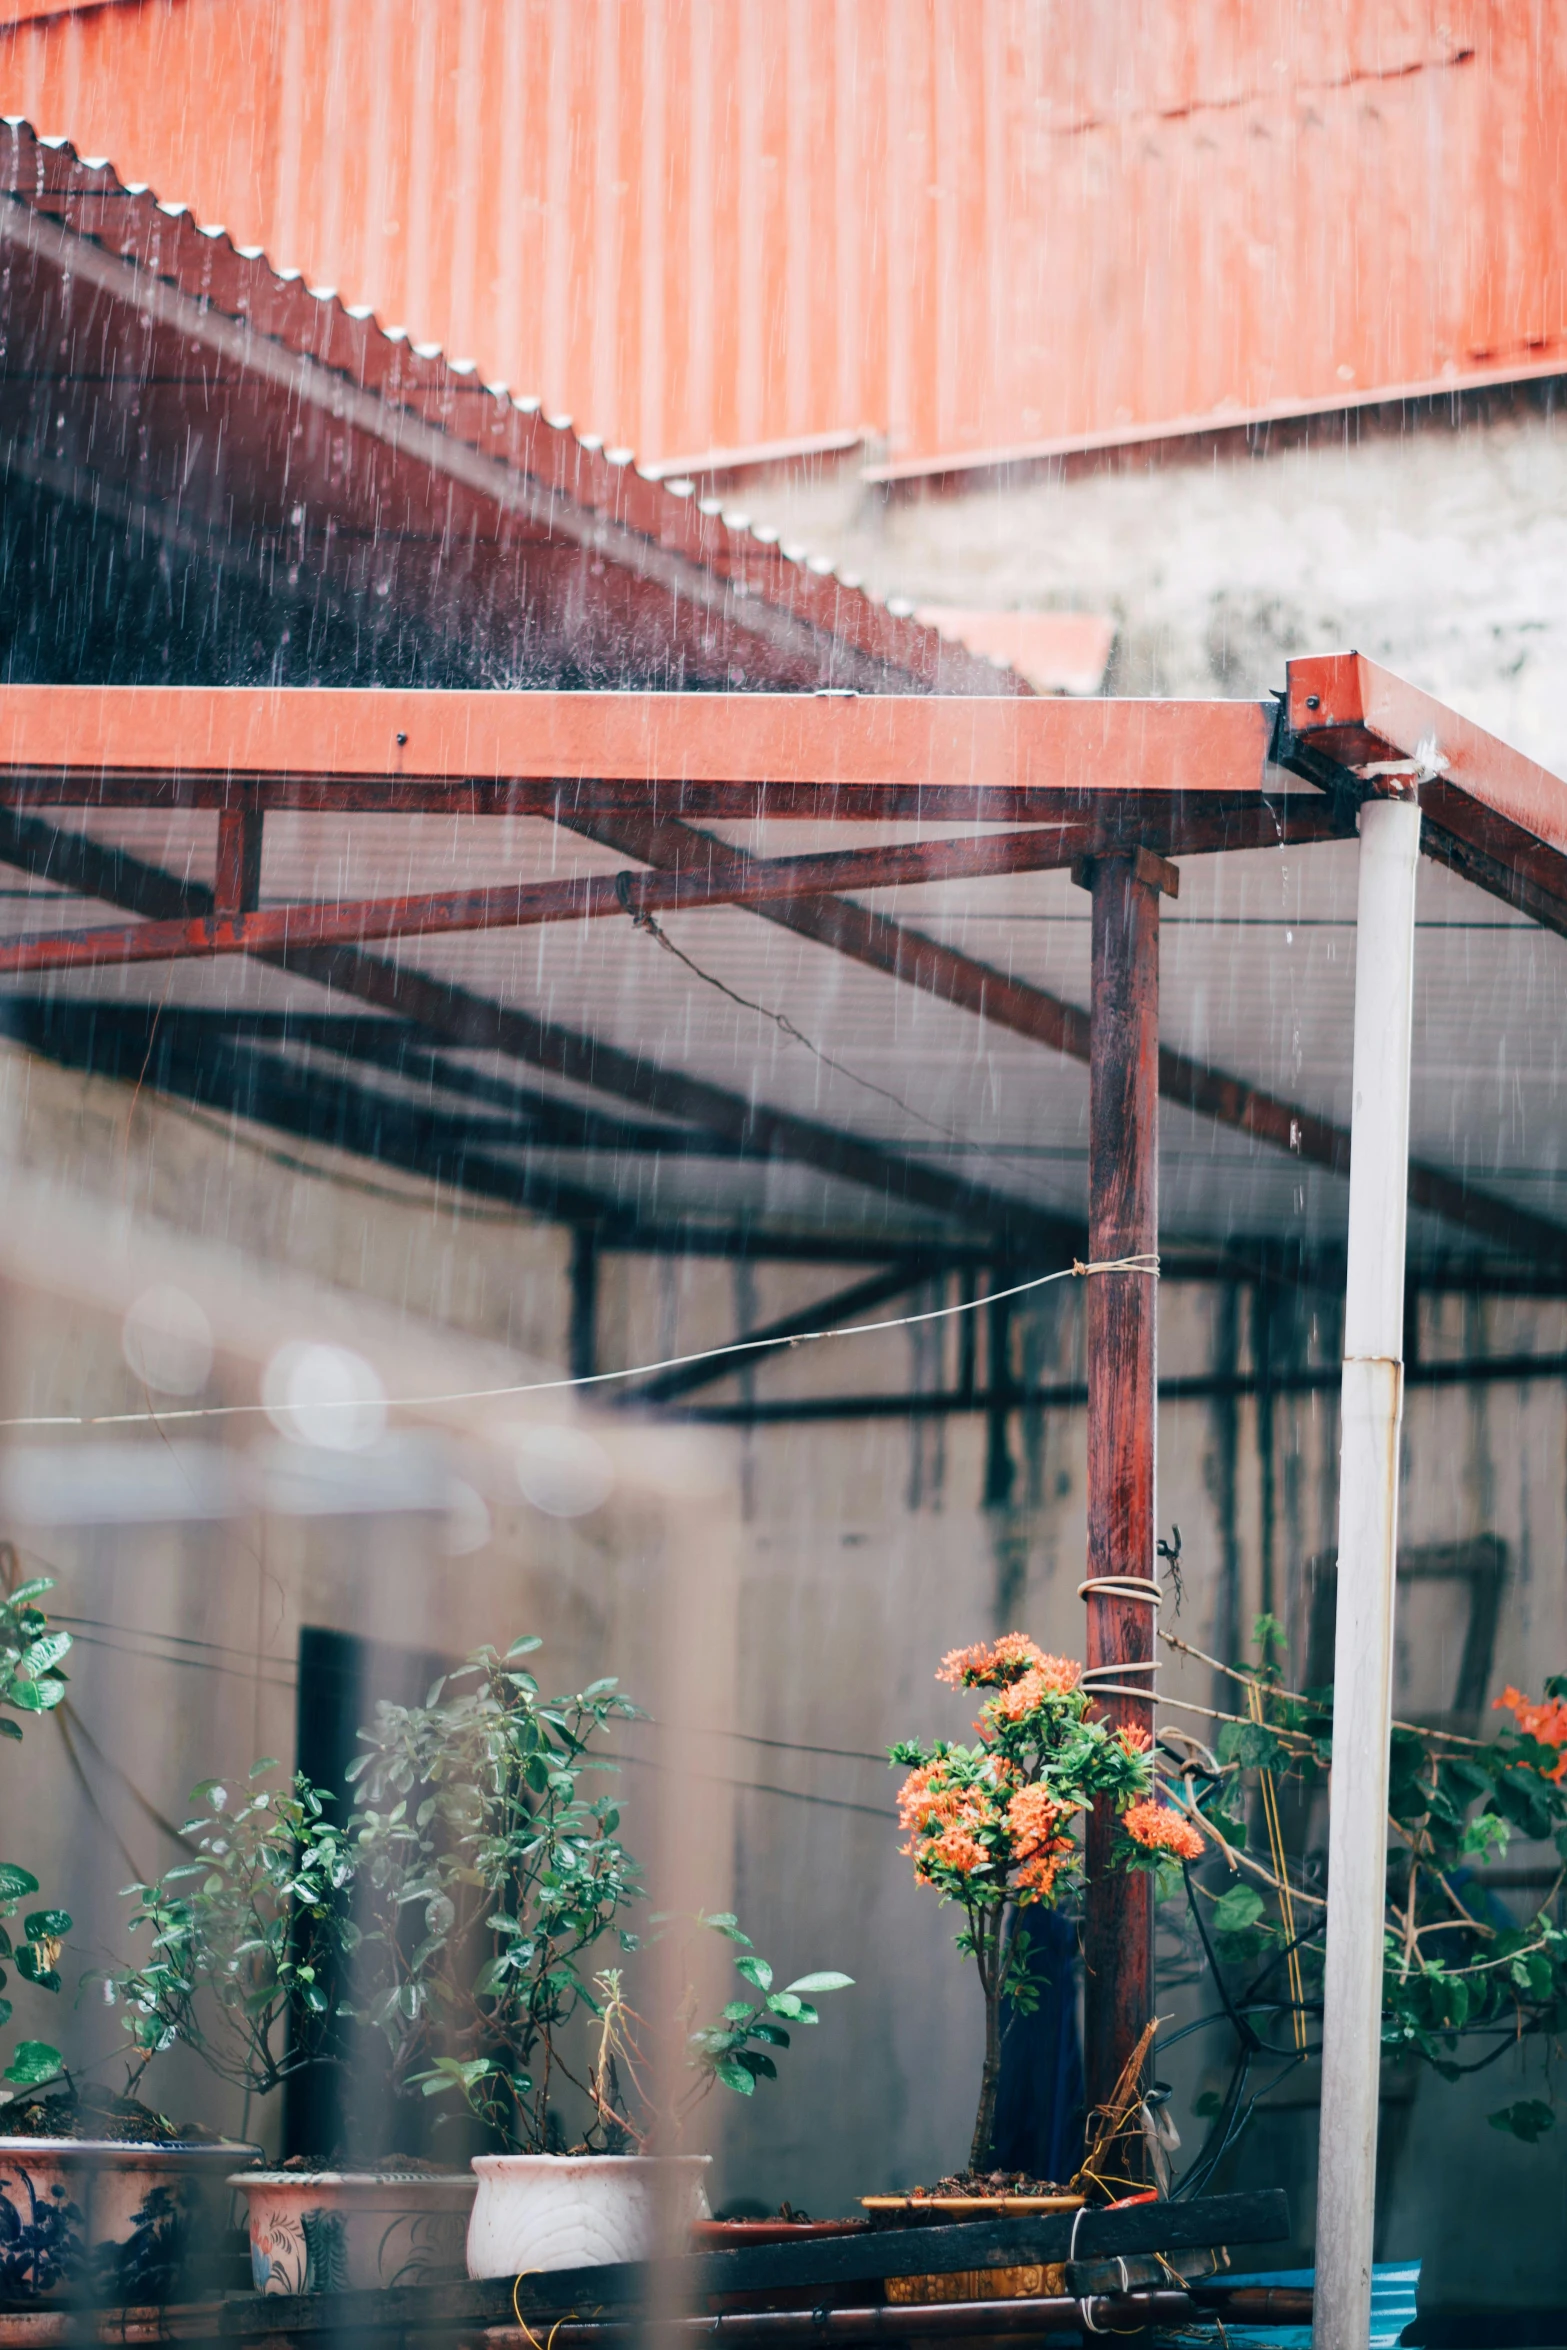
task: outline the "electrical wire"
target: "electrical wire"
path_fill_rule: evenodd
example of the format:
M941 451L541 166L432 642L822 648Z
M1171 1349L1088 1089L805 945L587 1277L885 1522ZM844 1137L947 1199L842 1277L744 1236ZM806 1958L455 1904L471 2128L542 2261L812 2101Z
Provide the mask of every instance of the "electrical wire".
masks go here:
M612 1371L387 1399L385 1408L418 1410L436 1405L488 1401L587 1388L650 1377L671 1370L742 1355L900 1329L972 1313L1070 1278L1118 1272L1159 1276L1159 1257L1153 1252L1111 1260L1083 1262L977 1297L911 1314L859 1324L838 1325L781 1336L761 1336ZM0 1420L0 1428L85 1427L174 1424L267 1414L269 1406L255 1402L124 1413L32 1415ZM311 1410L364 1410L363 1398L321 1399Z

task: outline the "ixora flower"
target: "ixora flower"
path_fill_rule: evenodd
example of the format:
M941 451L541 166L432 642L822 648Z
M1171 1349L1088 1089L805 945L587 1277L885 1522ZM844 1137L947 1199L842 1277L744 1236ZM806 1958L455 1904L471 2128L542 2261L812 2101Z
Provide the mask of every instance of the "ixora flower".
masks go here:
M1132 1842L1150 1854L1166 1852L1183 1861L1193 1861L1201 1857L1206 1848L1205 1840L1196 1828L1178 1812L1154 1798L1132 1804L1123 1815L1121 1825Z
M1134 1808L1157 1811L1150 1739L1094 1720L1079 1663L1044 1652L1028 1635L1017 1632L948 1653L936 1676L945 1686L988 1691L974 1724L976 1744L904 1742L891 1749L891 1760L909 1767L898 1797L899 1822L916 1879L962 1909L958 1951L975 1959L985 2003L986 2049L970 2162L975 2171L989 2167L998 2075L1002 2000L1024 2013L1037 2005L1041 1987L1029 1980L1010 1922L1028 1906L1058 1901L1081 1882L1081 1846L1074 1830L1078 1817L1100 1803L1129 1818ZM1120 1839L1116 1865L1142 1865L1143 1846L1130 1836Z
M1554 1767L1542 1775L1558 1785L1567 1779L1567 1698L1548 1683L1548 1693L1542 1701L1530 1700L1510 1684L1494 1702L1494 1708L1512 1712L1524 1736L1539 1745L1562 1750Z

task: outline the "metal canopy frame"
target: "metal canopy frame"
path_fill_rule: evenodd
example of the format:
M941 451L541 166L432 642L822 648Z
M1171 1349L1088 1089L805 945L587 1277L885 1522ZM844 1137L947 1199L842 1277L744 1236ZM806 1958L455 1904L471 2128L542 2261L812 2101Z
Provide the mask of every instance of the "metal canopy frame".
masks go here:
M1088 1255L1105 1273L1088 1287L1089 1670L1109 1719L1137 1730L1152 1705L1153 1623L1136 1586L1153 1575L1158 1099L1163 1095L1342 1171L1349 1158L1343 1131L1158 1044L1158 904L1180 888L1172 857L1349 838L1367 798L1418 796L1424 851L1536 920L1567 932L1567 786L1372 663L1352 654L1293 661L1279 705L919 697L21 686L0 689L0 855L47 875L56 856L75 884L136 913L130 924L32 934L0 943L0 972L15 977L251 955L410 1022L426 1055L479 1041L699 1128L719 1147L790 1155L966 1223L999 1221L1013 1250L1068 1249L1078 1230L903 1153L757 1105L366 950L444 932L746 908L1090 1064ZM265 825L276 809L408 815L451 806L547 817L636 861L616 875L408 897L257 906ZM1071 866L1093 898L1092 991L1086 1013L904 928L841 893ZM1116 1877L1101 1851L1085 1933L1089 2100L1107 2101L1151 2008L1152 1913L1147 1880ZM29 807L125 808L159 803L218 811L215 886L198 886L40 822ZM779 812L824 823L928 820L1006 824L1004 831L781 858L745 855L691 819ZM1561 1266L1567 1234L1416 1166L1410 1193L1462 1226ZM584 1232L601 1218L592 1198L561 1186L546 1200L486 1165L479 1119L477 1186L569 1218ZM888 1300L917 1276L912 1259L859 1279L828 1306L841 1320ZM591 1369L592 1255L579 1247L572 1265L574 1368ZM308 1068L284 1101L251 1069L261 1113L318 1133ZM439 1171L441 1141L406 1110L395 1150ZM364 1107L334 1085L335 1135L352 1145ZM698 1380L646 1381L637 1402L675 1405ZM824 1320L819 1308L769 1329L778 1339ZM543 1115L584 1121L557 1102Z
M1011 1255L1079 1237L1082 1229L881 1145L749 1101L364 950L433 935L739 906L1053 1051L1087 1062L1092 1022L1081 1008L844 897L913 882L1063 869L1136 844L1167 858L1351 838L1359 799L1392 780L1418 777L1425 853L1544 925L1567 933L1567 785L1361 656L1295 660L1278 704L815 695L11 686L0 688L0 857L133 913L135 921L0 940L0 978L20 978L250 954L412 1024L423 1047L487 1047L696 1130L718 1150L796 1160L962 1222ZM274 810L414 816L434 811L544 817L634 860L620 875L360 901L256 905L264 825ZM1348 1131L1299 1104L1162 1046L1157 1077L1162 1098L1336 1175L1348 1169ZM192 882L25 812L41 808L215 808L220 819L215 888ZM1436 1167L1411 1165L1411 1204L1552 1277L1567 1272L1567 1230ZM701 830L699 821L761 815L848 822L1007 824L1009 830L774 859L750 855ZM548 1209L626 1246L635 1223L588 1189L556 1186ZM475 1188L495 1191L475 1157Z

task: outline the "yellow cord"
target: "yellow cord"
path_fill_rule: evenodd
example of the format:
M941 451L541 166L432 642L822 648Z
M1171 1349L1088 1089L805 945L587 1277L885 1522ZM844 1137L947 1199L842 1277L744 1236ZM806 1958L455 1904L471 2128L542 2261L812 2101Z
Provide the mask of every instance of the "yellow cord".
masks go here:
M540 2345L522 2315L518 2297L521 2282L528 2276L545 2273L539 2270L519 2272L513 2283L513 2307L518 2327L533 2350L552 2350L560 2327L566 2321L565 2317L558 2318L550 2331L545 2345Z
M1274 1776L1269 1769L1261 1770L1263 1805L1287 1946L1287 1971L1290 1990L1295 2043L1299 2055L1306 2055L1307 2039L1302 1970L1296 1936L1292 1896L1288 1878ZM1261 1726L1264 1720L1261 1690L1254 1681L1247 1682L1248 1709L1253 1721Z

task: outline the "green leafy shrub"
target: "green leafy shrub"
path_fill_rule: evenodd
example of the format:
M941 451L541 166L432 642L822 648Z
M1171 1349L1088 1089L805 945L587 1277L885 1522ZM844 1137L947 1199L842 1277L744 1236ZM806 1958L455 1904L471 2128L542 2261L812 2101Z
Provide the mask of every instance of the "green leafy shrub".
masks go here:
M807 1992L838 1987L847 1977L811 1976L774 1993L771 1973L729 1914L695 1920L744 1948L737 1967L759 1997L730 2003L719 2023L687 2035L694 2090L670 2113L655 2114L621 1968L598 1963L606 1942L624 1959L645 1944L627 1921L645 1894L640 1866L619 1836L619 1806L586 1788L587 1774L615 1769L604 1748L614 1726L644 1717L613 1679L548 1699L524 1661L541 1643L524 1637L504 1653L487 1646L435 1686L423 1707L380 1706L351 1773L359 1792L350 1830L363 1930L353 2013L386 2036L396 2085L431 2096L452 2095L513 2151L546 2152L562 2136L555 2099L568 2082L587 2099L591 2151L646 2144L676 2133L685 2110L715 2082L747 2096L789 2043L788 2025L816 2021ZM597 2058L580 2077L565 2053L573 2019L597 2026Z
M62 1668L73 1644L69 1633L51 1628L39 1601L54 1585L49 1577L10 1583L17 1562L10 1545L0 1545L0 1571L7 1573L7 1587L0 1591L0 1710L0 1740L21 1741L24 1719L52 1712L66 1696L67 1677ZM22 1913L19 1937L12 1927L25 1903L41 1891L37 1877L17 1863L0 1862L0 2028L9 2023L14 2010L8 1995L7 1961L21 1980L35 1989L57 1994L61 1988L60 1948L74 1921L59 1907L39 1907ZM4 2079L18 2088L36 2088L60 2076L64 2065L59 2051L49 2042L25 2038L14 2045L4 2069Z
M307 2036L289 2028L303 2015L322 2015L328 2002L321 1986L331 1958L349 1932L343 1899L351 1871L347 1839L325 1816L326 1798L301 1775L277 1790L261 1783L279 1766L270 1757L257 1763L233 1797L224 1781L204 1781L191 1792L198 1811L181 1829L198 1856L127 1892L138 1903L129 1930L150 1938L144 1960L100 1978L126 2010L132 2050L132 2090L155 2055L182 2041L221 2079L263 2097L314 2058Z

